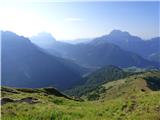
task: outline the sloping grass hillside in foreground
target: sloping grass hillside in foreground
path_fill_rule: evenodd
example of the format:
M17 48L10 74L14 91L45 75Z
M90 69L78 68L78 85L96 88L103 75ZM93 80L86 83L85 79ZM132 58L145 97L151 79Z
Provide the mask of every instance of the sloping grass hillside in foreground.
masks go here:
M99 96L97 100L90 99L94 101L86 101L88 100L81 101L77 101L60 93L56 90L52 88L34 89L20 89L4 87L1 88L2 96L1 100L2 106L1 112L2 116L1 120L160 120L160 87L160 72L148 72L143 74L131 76L127 78L115 81L110 82L101 86L101 87L105 88L103 91L99 92ZM94 94L95 91L92 90L90 98L95 97Z

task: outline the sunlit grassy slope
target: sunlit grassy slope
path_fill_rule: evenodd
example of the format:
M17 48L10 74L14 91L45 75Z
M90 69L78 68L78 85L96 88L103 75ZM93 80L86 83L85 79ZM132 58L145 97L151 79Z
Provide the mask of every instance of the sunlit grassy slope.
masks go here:
M35 89L37 90L29 89L20 89L1 87L2 95L2 111L1 109L2 116L2 120L160 120L160 84L160 72L148 72L138 75L131 76L124 79L119 80L110 82L101 86L101 87L105 88L101 91L99 91L99 95L98 99L90 101L86 100L82 101L77 101L60 93L56 90L52 88L48 89ZM90 98L94 98L95 90L90 93Z

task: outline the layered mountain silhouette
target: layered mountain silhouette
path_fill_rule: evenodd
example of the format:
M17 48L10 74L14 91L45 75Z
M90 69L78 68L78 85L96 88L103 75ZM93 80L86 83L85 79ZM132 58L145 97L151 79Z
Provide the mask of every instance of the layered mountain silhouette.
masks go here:
M42 48L48 52L49 53L55 56L64 57L65 55L66 54L75 46L71 44L65 42L57 41L56 40L51 34L46 32L44 32L37 34L37 35L30 38L31 42L40 47L41 48Z
M42 47L48 46L47 47L53 44L54 44L55 40L56 41L54 37L49 33L45 32L40 32L42 33L37 34L39 35L33 36L29 39L31 39L33 43L37 44Z
M83 74L87 72L83 67L91 68L91 70L106 66L107 65L114 65L120 67L130 67L134 66L139 67L159 67L158 63L147 60L139 55L135 52L128 50L122 46L118 45L118 40L120 45L123 38L127 38L131 46L132 42L136 44L146 42L137 37L132 36L128 33L115 30L111 32L108 36L104 36L93 40L87 43L71 44L57 41L53 38L51 34L47 33L42 33L37 36L32 37L30 42L30 40L22 36L19 36L14 33L10 32L2 32L2 85L17 87L32 87L30 88L45 87L52 86L62 90L68 89L80 84L84 82L81 78ZM150 60L156 61L159 57L158 58L159 53L155 51L158 50L158 43L159 39L155 38L156 39L150 40L153 48L150 56ZM115 41L115 43L111 43L111 38L114 38L112 42ZM151 42L153 41L157 41L157 43ZM132 39L136 37L138 39ZM128 43L127 41L123 44Z
M126 32L122 32L117 30L115 30L111 32L110 35L101 37L94 39L88 43L80 43L75 45L63 42L55 41L55 39L53 39L54 43L51 45L47 47L41 47L43 48L48 52L54 55L69 59L70 59L81 65L89 67L102 67L105 65L114 65L122 67L129 67L133 66L142 67L157 66L159 65L155 63L145 59L139 55L138 54L138 53L132 51L125 48L123 50L123 46L118 45L121 44L126 44L122 42L123 38L127 38L127 41L131 41L132 42L128 45L132 45L135 46L140 43L135 41L138 41L143 42L142 40L138 40L141 38L135 37L130 37L130 34ZM107 41L106 37L109 38L114 38L114 39L111 44L108 39ZM49 37L44 38L43 36L43 40L45 41L49 41L46 39ZM40 36L37 36L37 42L38 40ZM155 46L155 50L152 50L155 52L157 49ZM133 39L133 38L137 38L138 39ZM115 42L115 43L113 42L114 40Z
M2 85L8 86L19 87L28 87L32 88L43 87L53 86L59 89L67 89L75 85L75 84L79 84L81 77L81 73L82 68L75 64L67 60L62 59L49 54L43 51L43 50L31 43L29 39L22 36L19 36L14 33L10 32L2 32Z
M148 58L153 54L158 54L160 51L160 37L156 37L149 40L144 40L139 37L135 36L132 35L127 32L125 32L118 30L113 30L110 34L102 36L103 37L99 37L95 39L94 38L94 43L96 44L100 42L102 43L106 43L107 42L112 43L119 46L120 47L125 50L133 52L138 54L144 57L144 58Z

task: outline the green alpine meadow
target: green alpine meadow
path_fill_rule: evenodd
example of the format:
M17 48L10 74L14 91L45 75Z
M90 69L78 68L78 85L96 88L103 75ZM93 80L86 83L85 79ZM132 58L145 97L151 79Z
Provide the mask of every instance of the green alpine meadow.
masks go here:
M141 73L137 75L133 75L125 78L103 84L99 86L99 89L90 91L86 96L82 96L85 98L81 98L70 97L57 91L56 89L52 88L27 89L6 87L1 87L2 96L1 103L2 107L1 111L2 115L2 120L91 120L89 119L96 120L155 120L160 120L159 112L160 114L160 87L158 86L160 83L160 72L144 72L146 73ZM100 89L103 88L103 90Z

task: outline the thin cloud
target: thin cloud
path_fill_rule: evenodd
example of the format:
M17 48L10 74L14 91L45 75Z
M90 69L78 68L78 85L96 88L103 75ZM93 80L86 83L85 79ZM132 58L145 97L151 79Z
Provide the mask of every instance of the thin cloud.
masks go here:
M80 18L71 17L63 19L66 21L73 22L77 22L82 21L84 20Z

